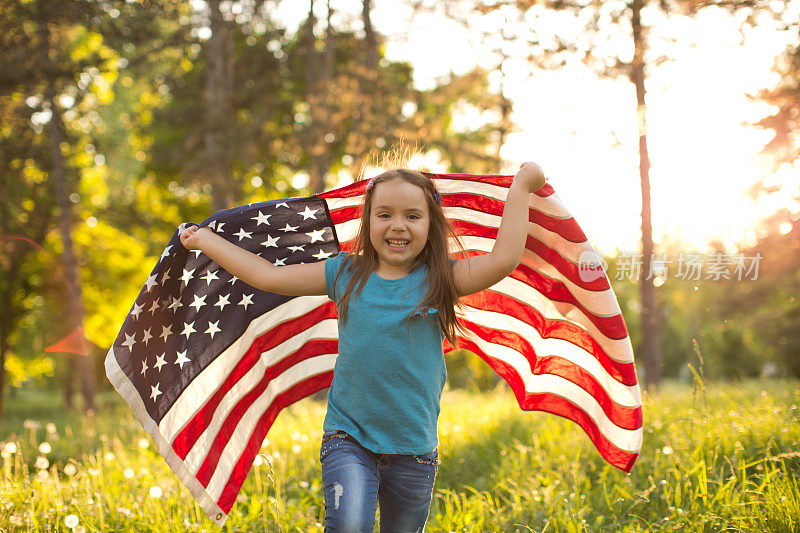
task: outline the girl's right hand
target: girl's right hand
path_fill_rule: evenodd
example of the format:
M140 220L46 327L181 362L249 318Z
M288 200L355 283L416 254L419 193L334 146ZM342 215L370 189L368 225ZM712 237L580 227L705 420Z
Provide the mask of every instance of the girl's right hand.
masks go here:
M195 225L186 227L180 235L181 244L188 250L201 250L201 241L203 233L202 228Z

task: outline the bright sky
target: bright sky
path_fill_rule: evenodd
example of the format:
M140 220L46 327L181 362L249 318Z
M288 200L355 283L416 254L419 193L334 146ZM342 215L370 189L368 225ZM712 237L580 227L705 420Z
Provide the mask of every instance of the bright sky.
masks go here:
M790 41L790 36L780 34L768 23L748 32L743 46L739 21L723 10L706 10L695 18L665 17L654 9L642 15L645 23L654 26L649 38L654 52L669 56L672 60L652 69L647 80L648 144L651 161L652 211L655 241L681 241L684 250L705 249L712 239L720 239L732 252L738 243L753 244L759 219L783 207L800 214L800 204L791 197L800 197L800 169L784 168L767 181L782 186L781 192L768 201L754 202L744 193L753 183L770 173L770 164L757 155L771 134L743 124L756 121L770 111L766 104L750 101L747 95L775 84L778 76L770 71L775 57ZM529 158L541 164L563 201L601 253L639 250L641 201L634 87L628 80L599 80L580 65L558 71L538 71L530 76L512 63L506 70L506 95L514 102L512 118L520 130L510 135L500 154L507 160L509 173ZM477 64L492 65L489 41L442 15L417 15L412 26L410 9L400 0L383 0L374 8L373 23L378 31L389 36L387 57L412 63L418 85L427 86L450 71L465 72ZM576 30L573 18L547 15L532 21L564 36ZM278 14L291 28L306 17L307 3L282 3ZM343 0L333 3L335 9L358 24L361 1ZM633 52L629 39L614 37L608 48ZM471 23L471 28L496 26L499 21L488 18ZM800 17L800 0L793 1L786 20ZM466 126L478 119L466 113L461 120ZM496 88L499 75L491 77Z

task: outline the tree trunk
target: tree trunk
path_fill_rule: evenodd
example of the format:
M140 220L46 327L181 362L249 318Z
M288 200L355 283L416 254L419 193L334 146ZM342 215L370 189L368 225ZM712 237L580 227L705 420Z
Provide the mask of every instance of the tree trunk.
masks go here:
M233 43L231 30L220 12L220 0L208 0L212 34L207 45L207 53L208 67L206 77L206 127L204 135L205 159L204 169L208 174L208 179L213 188L214 210L226 209L233 206L238 197L231 176L231 155L228 123L233 119L232 105L233 69Z
M646 47L646 39L641 22L640 15L646 0L633 0L631 4L634 47L634 56L630 77L636 88L639 137L640 173L642 200L642 242L643 260L640 290L642 309L642 329L643 339L641 357L644 365L645 379L646 388L654 388L660 384L662 375L662 366L660 344L660 328L656 288L653 283L653 250L649 172L650 166L646 140L646 120L644 55Z
M71 207L65 173L63 156L61 152L61 144L64 140L60 112L55 100L55 84L50 80L46 90L46 98L50 105L52 115L49 124L50 150L52 163L51 178L54 185L56 198L60 209L59 226L63 247L63 256L62 261L68 298L67 332L83 326L84 314L81 285L71 237ZM81 388L84 400L84 408L87 412L96 410L95 397L96 389L94 367L89 356L78 356L75 361L80 378Z
M11 328L11 292L16 282L19 263L12 258L11 265L6 277L5 282L7 288L3 290L3 308L0 312L0 418L2 418L5 412L5 393L7 378L5 367L6 360L9 343L9 336Z
M363 7L362 16L365 32L365 44L366 48L365 59L365 65L368 70L375 69L378 61L377 40L371 21L371 0L363 0Z
M325 187L324 179L330 167L330 155L329 144L326 137L330 132L330 119L332 98L329 92L333 75L334 53L333 41L334 37L331 23L332 9L328 0L327 7L327 21L325 43L325 51L320 65L319 56L316 50L316 39L313 33L314 18L313 9L313 0L310 1L307 41L310 63L321 68L307 68L308 101L310 106L311 121L309 145L310 157L309 174L310 180L309 187L312 193L322 192Z

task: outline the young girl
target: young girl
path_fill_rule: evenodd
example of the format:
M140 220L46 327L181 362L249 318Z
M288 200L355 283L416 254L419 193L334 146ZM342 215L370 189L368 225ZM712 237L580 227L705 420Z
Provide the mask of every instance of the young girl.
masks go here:
M427 520L438 463L438 414L446 374L442 348L443 337L454 344L458 323L454 308L459 297L486 289L508 275L520 262L526 241L528 222L528 196L546 182L540 166L529 162L522 165L509 189L497 238L490 254L455 260L450 259L446 237L453 231L443 213L440 196L431 180L421 173L401 169L388 171L370 180L366 190L360 228L353 253L342 252L323 262L275 267L264 259L230 243L207 228L189 227L180 237L185 248L200 250L235 276L257 288L284 295L328 295L337 305L339 316L339 352L328 397L320 455L326 511L325 531L373 531L376 505L380 505L381 531L422 531Z

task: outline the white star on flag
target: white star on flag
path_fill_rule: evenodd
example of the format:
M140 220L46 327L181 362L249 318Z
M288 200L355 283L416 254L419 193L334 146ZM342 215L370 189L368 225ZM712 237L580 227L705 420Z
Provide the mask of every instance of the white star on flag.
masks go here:
M219 295L219 298L218 302L213 305L216 306L220 307L220 311L224 310L224 306L229 305L229 294L225 294L227 295Z
M262 223L266 225L269 225L268 219L273 215L266 215L259 211L257 217L254 217L250 219L252 220L256 220L257 222L257 226L261 225Z
M142 362L142 366L141 375L146 375L146 372L149 368L146 363L146 357Z
M285 266L285 258L281 259L276 259L274 265L275 266Z
M152 312L150 313L154 315L155 315L155 311L159 309L159 299L155 299L152 303L151 307L148 311Z
M299 226L292 226L287 223L285 227L284 228L280 228L280 231L289 232L294 232L297 230Z
M309 206L305 206L305 210L302 212L300 212L297 214L303 216L303 220L311 219L315 219L316 221L316 216L313 214L320 210L311 210Z
M171 330L172 325L171 324L167 326L162 326L162 332L160 336L159 337L164 339L164 342L166 342L168 337L173 333Z
M254 294L246 295L242 294L242 300L240 301L238 305L243 305L245 309L246 310L247 310L247 306L253 304L252 298Z
M171 279L171 276L169 276L169 270L165 270L161 278L160 283L163 287L163 285L167 280Z
M163 353L157 356L157 360L153 368L157 368L160 374L161 367L166 364L165 357L165 353Z
M178 364L180 369L182 369L184 364L191 361L190 360L190 359L186 357L187 350L183 350L185 351L178 351L177 354L177 358L174 364Z
M203 279L207 282L207 286L210 286L211 282L211 281L219 279L216 273L217 272L216 270L212 272L213 271L208 270L204 276L201 276L201 279Z
M168 309L172 310L174 311L183 306L183 304L181 303L179 298L173 297L172 296L172 301L168 307Z
M190 307L194 307L196 308L196 312L199 312L201 308L205 305L206 305L205 300L207 296L207 295L201 296L203 297L197 297L199 296L195 294L194 296L193 294L194 300L191 304L189 304Z
M217 233L221 233L222 231L222 227L226 224L223 222L218 222L217 226L215 230Z
M135 320L138 320L138 316L141 312L143 308L143 305L140 305L136 303L134 303L133 309L130 314L134 317Z
M325 229L322 229L318 230L314 230L310 232L309 232L305 234L311 238L311 243L313 243L317 241L320 241L324 242L323 233L324 235Z
M240 241L245 238L252 238L252 232L247 232L242 228L240 228L239 232L233 234L236 236L238 236L239 240Z
M156 399L161 393L159 389L160 385L161 384L157 383L156 386L151 386L151 393L150 397L154 402L155 404Z
M276 209L280 207L284 207L289 208L288 204L285 202L281 202L275 205L275 207Z
M125 334L126 339L122 344L122 346L128 347L132 352L132 347L135 343L135 332L134 335L130 336L126 333Z
M219 320L213 323L209 321L209 325L207 330L204 333L210 334L212 339L214 338L215 333L222 331L217 326L219 322Z
M184 323L184 330L180 333L184 336L185 334L187 341L192 332L193 333L197 331L193 328L194 321L190 322L192 323Z
M152 338L152 334L151 336L150 331L151 328L147 328L144 332L143 334L144 336L142 340L146 346L148 345L148 341Z
M281 237L273 237L268 234L266 237L267 237L267 241L262 242L261 244L266 247L273 247L278 248L278 247L277 243L280 238Z
M189 271L185 269L184 268L183 273L183 274L180 279L186 284L188 285L189 281L193 278L193 273L196 269L193 269Z
M324 252L321 248L317 254L314 254L311 256L319 260L323 260L328 258L332 256L334 254L329 252Z
M161 256L159 260L159 262L169 255L170 255L170 251L172 247L172 245L169 245L164 251Z
M297 246L289 246L288 249L293 252L300 252L304 251L304 246L306 245L301 245Z
M145 283L145 284L147 292L149 292L153 286L157 285L158 284L155 279L157 277L154 275L150 275Z

